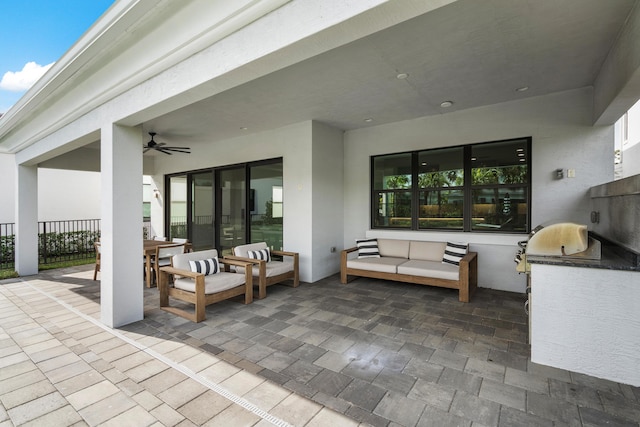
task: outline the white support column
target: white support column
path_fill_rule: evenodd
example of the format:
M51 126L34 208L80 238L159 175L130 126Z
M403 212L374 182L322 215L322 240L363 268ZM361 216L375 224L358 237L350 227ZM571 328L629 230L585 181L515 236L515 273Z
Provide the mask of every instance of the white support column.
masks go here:
M20 276L34 275L38 273L38 211L37 166L29 166L17 165L16 170L17 181L15 198L16 202L15 213L16 230L15 245L15 269Z
M143 319L144 315L143 302L143 285L142 262L143 256L142 199L142 133L140 128L133 128L112 124L102 128L101 137L101 171L102 193L101 216L101 321L109 327L117 327Z

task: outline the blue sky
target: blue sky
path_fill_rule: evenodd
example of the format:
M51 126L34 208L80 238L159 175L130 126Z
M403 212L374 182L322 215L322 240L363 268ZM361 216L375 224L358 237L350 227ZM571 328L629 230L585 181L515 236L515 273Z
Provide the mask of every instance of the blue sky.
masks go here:
M60 58L105 11L113 4L116 0L64 0L60 1L50 0L0 0L0 113L5 113L46 70L46 66L52 64Z

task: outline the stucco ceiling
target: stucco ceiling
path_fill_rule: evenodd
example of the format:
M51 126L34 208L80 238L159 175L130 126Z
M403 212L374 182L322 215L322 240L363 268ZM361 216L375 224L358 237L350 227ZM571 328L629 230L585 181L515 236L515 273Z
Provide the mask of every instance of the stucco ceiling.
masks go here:
M377 33L144 123L144 129L159 132L159 139L173 143L194 136L206 135L216 140L231 138L246 132L255 132L313 119L346 130L455 111L593 85L600 68L637 0L461 0ZM440 106L443 101L452 101L453 105L447 109ZM408 75L404 80L397 77L401 72ZM526 92L516 90L528 86Z

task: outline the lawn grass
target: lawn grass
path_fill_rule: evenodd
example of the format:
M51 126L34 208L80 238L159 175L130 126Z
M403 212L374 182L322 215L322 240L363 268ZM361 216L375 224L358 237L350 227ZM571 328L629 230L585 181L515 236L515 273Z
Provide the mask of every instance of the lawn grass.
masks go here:
M56 263L40 264L39 267L39 271L44 271L54 269L63 268L81 265L91 264L95 263L95 258L91 257L92 258L70 260L55 262ZM19 277L19 275L12 269L0 269L0 280Z

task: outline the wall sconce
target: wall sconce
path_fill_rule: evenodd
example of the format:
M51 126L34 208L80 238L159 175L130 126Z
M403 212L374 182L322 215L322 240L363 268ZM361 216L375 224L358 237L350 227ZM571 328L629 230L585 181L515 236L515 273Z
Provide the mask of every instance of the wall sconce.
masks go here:
M153 191L154 195L154 198L158 198L160 197L160 193L158 189L154 189Z
M556 169L555 172L555 178L558 179L563 179L564 177L563 169Z

